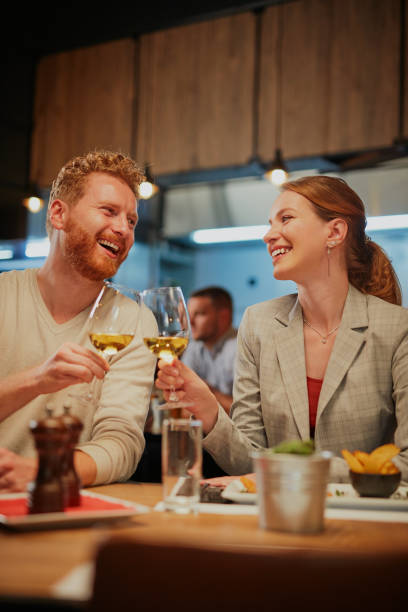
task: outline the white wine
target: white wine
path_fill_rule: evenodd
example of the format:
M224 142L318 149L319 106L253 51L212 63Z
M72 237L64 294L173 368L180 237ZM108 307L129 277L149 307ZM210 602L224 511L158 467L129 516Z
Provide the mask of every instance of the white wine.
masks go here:
M158 337L150 337L144 338L144 342L147 347L153 354L170 363L173 361L174 357L180 357L188 345L188 338L175 336L160 336Z
M130 343L134 336L133 334L97 333L91 333L89 335L91 342L96 349L101 352L106 356L110 356L115 354L124 348Z

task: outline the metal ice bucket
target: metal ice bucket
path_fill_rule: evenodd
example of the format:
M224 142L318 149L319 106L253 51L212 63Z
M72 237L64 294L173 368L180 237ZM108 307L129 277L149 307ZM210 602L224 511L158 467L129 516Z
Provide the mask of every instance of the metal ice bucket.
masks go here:
M277 453L266 450L255 451L252 455L254 462L258 494L259 516L259 523L261 528L282 531L304 533L320 532L324 527L324 514L331 453L327 451L305 455Z

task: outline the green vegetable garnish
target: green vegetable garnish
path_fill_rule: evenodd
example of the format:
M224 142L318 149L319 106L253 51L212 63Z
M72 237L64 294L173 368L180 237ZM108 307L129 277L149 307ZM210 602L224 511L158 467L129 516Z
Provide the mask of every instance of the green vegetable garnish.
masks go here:
M299 440L294 440L290 441L285 441L270 449L269 450L274 453L285 453L305 455L309 455L314 453L315 449L314 441L312 440L303 441Z

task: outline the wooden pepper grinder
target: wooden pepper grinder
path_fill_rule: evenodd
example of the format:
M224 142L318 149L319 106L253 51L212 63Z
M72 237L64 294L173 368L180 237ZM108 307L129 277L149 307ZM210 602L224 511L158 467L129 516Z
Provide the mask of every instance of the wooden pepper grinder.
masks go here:
M80 497L81 481L75 469L74 460L74 449L78 441L83 425L80 419L71 414L69 406L64 406L64 412L60 419L68 433L67 440L62 458L62 463L61 476L64 489L65 501L65 506L72 507L80 505Z
M61 476L61 466L62 456L67 437L67 431L60 419L53 416L51 408L46 408L46 416L42 420L30 422L30 429L35 441L38 457L38 468L36 480L28 484L28 508L30 514L38 513L59 512L64 511L64 494Z

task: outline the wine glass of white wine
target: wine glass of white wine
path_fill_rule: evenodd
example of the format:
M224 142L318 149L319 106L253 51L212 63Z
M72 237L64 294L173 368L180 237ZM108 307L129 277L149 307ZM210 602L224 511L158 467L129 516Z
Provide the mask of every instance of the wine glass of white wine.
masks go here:
M110 362L115 355L127 347L134 338L139 321L140 307L140 293L135 290L113 282L105 282L90 311L87 327L87 334L93 347ZM95 401L98 382L95 378L90 384L87 394L79 398L86 401ZM109 373L104 376L106 381ZM71 397L78 397L71 393Z
M141 294L142 301L154 314L157 324L157 336L151 337L144 337L144 342L146 346L155 356L166 361L171 364L176 357L180 357L188 345L190 334L190 325L188 313L181 287L161 287L144 290ZM159 408L171 410L171 416L177 418L182 417L182 409L192 405L188 402L179 400L174 388L170 388L169 400Z
M139 308L134 306L140 304L140 293L133 289L111 282L106 281L94 304L89 316L89 337L93 346L108 359L129 345L134 337L139 318Z

